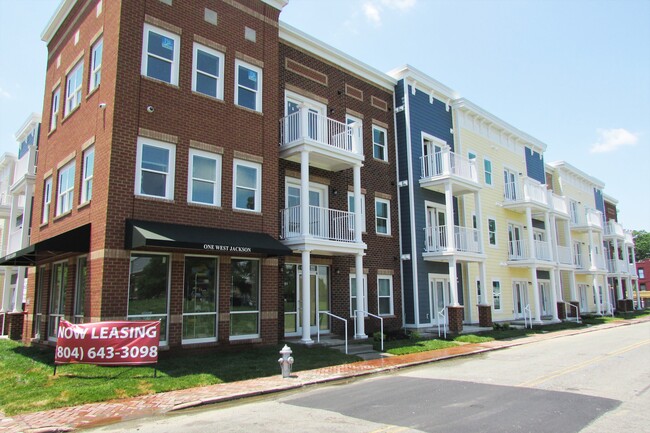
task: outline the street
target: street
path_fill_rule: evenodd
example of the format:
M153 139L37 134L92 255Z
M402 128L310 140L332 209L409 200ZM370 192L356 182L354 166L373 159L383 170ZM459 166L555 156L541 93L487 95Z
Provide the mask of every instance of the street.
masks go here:
M136 420L86 431L97 432L185 432L190 433L255 431L272 432L322 431L335 432L400 432L404 431L508 433L633 432L650 431L650 322L548 340L475 356L434 363L393 373L266 397L201 408L163 417Z

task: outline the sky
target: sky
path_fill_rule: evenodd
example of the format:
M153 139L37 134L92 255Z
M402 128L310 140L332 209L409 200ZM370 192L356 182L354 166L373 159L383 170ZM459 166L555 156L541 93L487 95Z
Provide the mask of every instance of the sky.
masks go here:
M650 231L650 37L650 0L291 0L281 13L281 20L381 71L388 71L408 63L510 124L547 144L545 162L564 160L605 183L605 193L619 200L619 220L625 228ZM46 55L46 47L39 37L61 0L0 0L0 152L17 152L15 134L31 113L42 111Z

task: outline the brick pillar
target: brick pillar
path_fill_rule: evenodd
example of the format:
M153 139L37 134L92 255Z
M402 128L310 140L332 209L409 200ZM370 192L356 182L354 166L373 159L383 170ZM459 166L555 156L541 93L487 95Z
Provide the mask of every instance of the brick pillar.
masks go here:
M25 314L21 312L21 313L8 313L8 327L7 334L11 340L19 341L22 340L23 327Z
M569 312L567 313L567 317L576 317L577 314L579 317L580 307L580 303L577 301L571 301L570 304L575 306L577 308L570 308Z
M452 307L454 306L447 306L448 314L449 332L452 334L460 334L463 328L464 307L460 306Z
M565 311L566 306L565 306L564 302L558 302L557 304L558 318L561 320L565 320L567 316L566 315L566 309Z
M479 326L484 327L492 327L493 323L492 321L491 306L489 305L478 305L479 321Z

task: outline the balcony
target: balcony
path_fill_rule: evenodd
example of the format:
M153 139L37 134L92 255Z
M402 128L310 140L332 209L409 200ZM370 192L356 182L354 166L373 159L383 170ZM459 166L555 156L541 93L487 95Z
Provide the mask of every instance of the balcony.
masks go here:
M570 224L572 230L582 232L590 230L602 230L603 226L602 213L594 209L588 208L582 213L577 210L572 211L571 215Z
M606 270L606 265L604 256L601 254L594 254L596 253L592 254L592 262L595 264L596 270Z
M461 256L460 259L474 260L483 258L478 229L459 226L453 226L454 232L453 240L454 244L449 249L447 234L448 236L448 230L447 226L439 226L435 227L425 227L425 243L423 257L426 259L432 259L439 258L445 260L443 257L447 257L452 255Z
M634 237L632 231L628 230L625 230L625 238L624 240L625 244L632 246L634 245Z
M575 267L579 270L583 270L587 269L587 268L584 257L582 254L576 254L574 257L574 263Z
M555 213L556 216L561 217L566 219L570 218L569 207L566 197L557 195L553 193L549 189L548 194L551 211Z
M295 250L308 248L314 253L331 255L337 253L356 253L366 249L365 244L356 242L355 213L314 206L302 206L298 205L281 210L281 239L285 245ZM309 223L308 227L303 233L302 224L302 212L305 208L308 213Z
M521 264L526 265L532 262L536 262L540 261L547 262L551 262L550 244L546 241L534 240L535 258L531 256L528 244L525 240L516 240L514 241L509 241L508 261L516 263L509 263L512 265Z
M26 151L18 160L15 167L13 182L11 186L11 192L14 194L24 193L25 187L28 183L33 184L35 180L37 156L38 152L36 146L29 146Z
M0 219L6 219L10 217L12 200L12 195L8 193L4 192L0 194Z
M456 195L478 191L481 187L479 183L477 171L474 158L471 160L463 156L450 151L448 147L439 152L421 157L421 171L420 184L422 188L445 193L445 185L450 182L452 189L452 193Z
M634 271L630 272L633 267L629 265L625 260L621 260L609 259L607 262L607 269L608 273L615 274L623 274L634 273Z
M613 220L609 220L604 223L604 232L603 234L604 238L609 239L617 238L622 240L625 239L625 232L622 225Z
M525 212L526 208L530 207L534 210L543 211L548 210L549 206L549 200L548 191L546 187L533 179L527 177L523 177L513 182L507 182L504 186L504 198L503 207L518 212Z
M289 160L301 163L301 151L309 151L309 165L331 171L340 171L361 163L364 159L360 138L360 128L355 125L348 125L312 111L305 107L301 107L298 111L286 116L280 120L280 157Z
M572 250L570 247L557 245L557 249L558 257L557 256L557 261L561 264L570 266L575 264L572 255Z

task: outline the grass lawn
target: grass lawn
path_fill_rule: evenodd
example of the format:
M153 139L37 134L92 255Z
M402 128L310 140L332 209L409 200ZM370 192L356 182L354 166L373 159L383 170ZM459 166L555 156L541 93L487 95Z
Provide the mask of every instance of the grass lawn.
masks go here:
M403 340L397 340L389 341L384 343L384 351L394 355L401 355L436 350L460 345L458 343L442 340L433 339L429 340L423 339L405 339Z
M186 354L171 354L162 353L159 360L157 378L153 377L153 367L102 367L90 365L65 365L57 367L57 376L53 375L53 351L42 351L36 348L23 346L10 340L0 340L0 388L6 391L0 393L0 412L9 416L20 413L32 412L167 391L275 375L281 374L277 361L283 344L235 351ZM359 357L343 354L334 349L294 345L292 349L295 360L293 370L298 371L359 361Z

